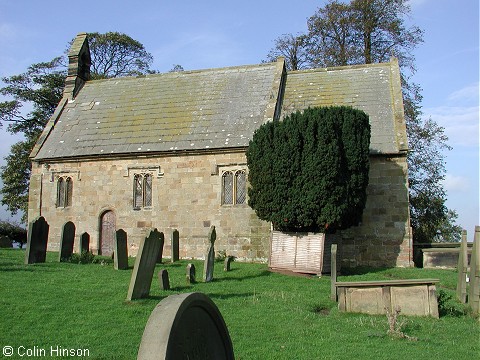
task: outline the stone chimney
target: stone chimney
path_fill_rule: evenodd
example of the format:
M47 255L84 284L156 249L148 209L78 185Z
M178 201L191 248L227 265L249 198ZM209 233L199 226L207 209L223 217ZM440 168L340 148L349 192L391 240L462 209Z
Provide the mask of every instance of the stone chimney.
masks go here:
M72 99L74 98L83 86L85 82L90 79L90 70L91 60L89 47L86 33L79 33L74 40L70 48L68 55L69 62L68 69L68 74L65 82L64 95Z

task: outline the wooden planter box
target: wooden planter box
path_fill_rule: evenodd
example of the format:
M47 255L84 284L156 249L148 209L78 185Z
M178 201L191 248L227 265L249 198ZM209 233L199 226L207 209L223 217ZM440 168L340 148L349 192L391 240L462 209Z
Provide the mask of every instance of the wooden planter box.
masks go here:
M276 270L284 270L303 273L315 274L319 275L322 273L324 260L325 234L321 233L302 233L298 232L286 233L278 231L273 231L271 239L270 249L269 268Z

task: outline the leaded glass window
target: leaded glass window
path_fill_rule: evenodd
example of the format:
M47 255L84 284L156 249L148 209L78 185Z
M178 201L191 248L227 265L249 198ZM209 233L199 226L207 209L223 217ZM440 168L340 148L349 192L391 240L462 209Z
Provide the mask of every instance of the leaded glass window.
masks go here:
M222 205L238 205L246 203L246 172L243 170L231 171L229 170L222 173Z
M73 185L73 181L71 177L59 177L57 181L57 197L56 206L62 208L66 207L70 207L72 204Z
M133 202L134 209L138 209L152 206L152 174L135 174L134 177Z

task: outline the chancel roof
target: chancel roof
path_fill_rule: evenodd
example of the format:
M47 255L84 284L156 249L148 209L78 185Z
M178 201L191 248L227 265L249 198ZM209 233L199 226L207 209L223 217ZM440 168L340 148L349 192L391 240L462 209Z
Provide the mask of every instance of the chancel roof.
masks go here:
M349 106L362 110L369 115L371 130L371 137L370 152L376 154L393 154L407 150L407 143L402 100L398 67L394 59L393 63L387 63L297 71L288 73L282 105L282 118L293 112L311 107L324 106Z

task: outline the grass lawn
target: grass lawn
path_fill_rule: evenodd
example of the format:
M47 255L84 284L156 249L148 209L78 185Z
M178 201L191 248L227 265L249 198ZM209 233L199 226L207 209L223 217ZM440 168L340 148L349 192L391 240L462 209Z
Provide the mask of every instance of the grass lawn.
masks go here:
M203 262L183 260L173 264L158 264L156 270L149 298L130 302L125 301L134 262L130 259L131 269L122 271L113 270L113 264L93 264L81 265L56 262L58 253L47 253L47 263L23 266L25 250L0 249L0 347L11 346L14 352L12 357L1 355L1 359L50 358L50 349L58 347L66 349L89 349L89 359L135 359L145 324L155 305L168 295L185 292L204 292L214 301L222 313L232 338L236 359L431 359L478 359L480 352L480 326L478 320L468 315L454 316L443 316L439 319L416 317L400 317L405 323L401 330L418 341L387 336L388 325L386 317L339 313L335 303L330 301L330 277L294 277L269 272L265 264L232 263L232 271L223 273L223 262L216 263L214 282L186 285L185 270L188 261L196 265L198 279L202 278ZM408 269L383 269L339 277L340 281L422 278L441 278L438 288L448 295L454 294L457 272L444 270ZM164 268L168 269L172 291L161 291L158 283L157 272ZM28 356L27 349L34 355L44 348L47 356ZM455 309L462 307L450 300L446 307Z

